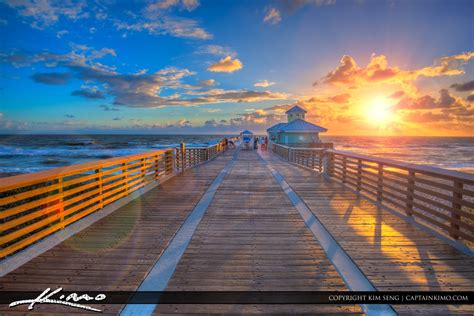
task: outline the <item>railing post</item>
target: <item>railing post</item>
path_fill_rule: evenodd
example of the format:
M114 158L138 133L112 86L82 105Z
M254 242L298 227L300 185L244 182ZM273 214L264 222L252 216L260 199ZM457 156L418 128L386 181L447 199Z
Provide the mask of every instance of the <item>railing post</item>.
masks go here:
M60 197L59 200L59 212L61 225L61 229L65 227L63 223L64 221L64 204L63 181L63 177L60 177L58 180L59 188L59 192L58 192Z
M343 156L343 181L341 182L346 183L346 160L347 160L346 156Z
M155 155L154 158L155 162L154 160L155 172L155 177L154 175L155 180L158 180L159 176L159 155ZM165 153L164 159L166 160L166 155Z
M323 171L322 169L323 174L327 175L328 176L332 176L332 164L333 154L329 152L325 151L323 151L322 154L322 165Z
M457 199L462 200L463 196L462 193L457 192L453 190L453 197ZM462 209L462 205L454 201L453 200L452 207L454 208L461 211ZM454 184L454 188L463 190L463 183L455 181ZM450 226L452 226L450 227L458 232L460 228L459 225L453 222L451 222ZM453 212L451 212L451 217L456 220L460 220L461 219L460 215L457 214ZM454 232L450 232L450 236L455 239L459 239L459 235Z
M145 183L145 178L146 174L145 169L146 164L146 160L145 158L141 158L141 162L140 167L141 165L141 170L140 172L141 176L140 176L142 184L144 181Z
M384 169L383 163L378 163L378 173L377 192L377 200L380 202L382 202L383 198L383 167Z
M184 142L181 142L180 144L181 160L181 172L184 172L185 170L185 161L186 157L185 150L186 152L186 147Z
M407 196L406 209L406 213L408 216L412 216L413 203L414 197L413 199L415 180L415 172L411 170L409 170L409 175L407 189Z
M318 169L320 173L323 171L323 157L324 153L323 150L319 150L318 153Z
M177 173L179 171L178 168L178 153L176 148L173 148L171 152L172 158L172 162L171 160L172 166L172 173Z
M127 195L129 194L128 179L128 170L127 165L126 163L122 163L122 174L124 174L123 180L124 178L125 182L125 186L126 194Z
M97 178L99 183L99 187L100 201L100 208L102 208L104 207L103 200L103 181L102 168L100 168L95 170L95 173L98 174L98 178Z
M362 181L362 163L361 159L358 159L357 162L357 186L356 190L359 191L361 191Z

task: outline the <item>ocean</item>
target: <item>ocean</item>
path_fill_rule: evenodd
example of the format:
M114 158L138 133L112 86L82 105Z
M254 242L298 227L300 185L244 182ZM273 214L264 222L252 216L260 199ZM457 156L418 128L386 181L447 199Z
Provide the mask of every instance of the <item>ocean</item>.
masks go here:
M132 154L150 150L172 146L176 146L181 142L185 142L190 146L205 146L215 143L220 139L229 135L0 135L0 173L25 173L60 167L82 162ZM326 142L334 142L336 149L355 152L409 162L474 173L474 137L391 137L341 136L327 136L322 139Z

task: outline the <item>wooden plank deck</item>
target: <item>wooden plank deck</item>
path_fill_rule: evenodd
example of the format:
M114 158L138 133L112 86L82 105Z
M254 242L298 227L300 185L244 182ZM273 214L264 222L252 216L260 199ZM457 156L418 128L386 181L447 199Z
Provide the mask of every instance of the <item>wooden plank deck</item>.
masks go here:
M148 272L155 263L166 246L219 172L232 157L232 153L227 153L209 163L201 165L171 179L143 195L91 226L0 279L0 291L14 290L33 291L42 291L49 287L53 288L62 287L66 290L75 291L109 290L126 291L136 290ZM67 314L84 312L84 311L56 305L36 305L34 312ZM14 309L0 305L0 314L25 314L25 305ZM120 305L103 305L99 307L106 314L116 315L124 306Z
M399 217L385 210L379 208L373 203L359 196L351 190L336 181L327 180L321 175L304 168L286 162L268 153L262 153L267 162L282 175L288 183L324 225L378 290L437 291L468 291L474 289L474 259L426 232L408 223ZM392 305L398 313L420 313L434 315L462 314L469 315L474 314L474 306L410 305Z
M254 151L242 150L234 167L221 184L214 198L177 267L167 289L171 291L258 291L347 290L346 286L301 218L279 185ZM345 314L361 314L360 306L311 305L186 305L159 305L154 314L182 313L191 314L224 313L242 314L259 313L270 313Z

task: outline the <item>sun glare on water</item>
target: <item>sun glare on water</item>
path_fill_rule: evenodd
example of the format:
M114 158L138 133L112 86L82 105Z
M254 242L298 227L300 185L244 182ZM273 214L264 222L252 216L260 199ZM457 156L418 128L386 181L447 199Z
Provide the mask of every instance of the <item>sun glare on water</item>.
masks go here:
M391 101L384 97L377 97L371 102L367 108L367 119L372 123L378 125L382 125L391 121L393 115L391 107Z

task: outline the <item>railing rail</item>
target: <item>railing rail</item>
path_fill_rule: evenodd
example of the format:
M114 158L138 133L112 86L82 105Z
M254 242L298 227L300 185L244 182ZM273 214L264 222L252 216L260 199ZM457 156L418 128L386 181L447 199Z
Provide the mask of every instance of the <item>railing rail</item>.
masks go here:
M312 157L314 149L310 148L295 148L274 144L272 149L274 153L291 162L311 168L339 181L358 192L362 192L382 204L391 208L396 209L415 219L420 220L454 239L462 239L470 245L474 242L474 175L435 167L406 163L398 161L336 150L323 150L316 158ZM322 163L322 168L311 167L313 162Z
M227 149L223 141L208 147L187 147L183 144L180 148L168 148L144 153L89 162L1 179L0 186L0 259L12 254L65 227L125 196L153 182L161 180L214 158Z

